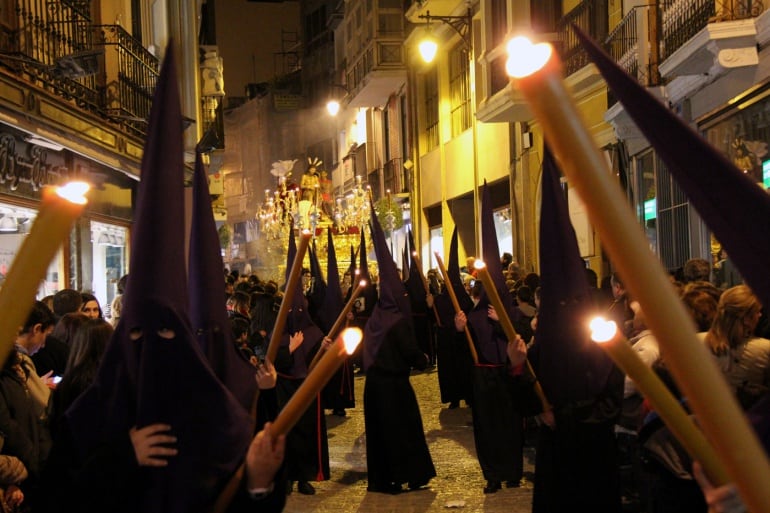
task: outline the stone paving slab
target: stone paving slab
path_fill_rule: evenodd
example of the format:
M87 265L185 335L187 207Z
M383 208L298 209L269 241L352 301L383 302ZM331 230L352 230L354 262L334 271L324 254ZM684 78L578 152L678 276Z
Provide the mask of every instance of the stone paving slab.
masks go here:
M437 474L426 489L408 492L396 496L367 492L363 403L364 377L357 376L355 380L357 408L347 410L348 417L326 416L329 438L331 480L314 484L317 495L306 496L293 492L288 498L285 512L291 513L331 512L388 513L476 513L529 513L531 509L531 481L525 481L520 488L503 489L494 494L484 495L482 491L485 483L475 453L470 410L466 407L450 410L440 403L436 371L412 374L411 381L420 405L426 436ZM531 449L525 449L525 476L532 480L534 455Z

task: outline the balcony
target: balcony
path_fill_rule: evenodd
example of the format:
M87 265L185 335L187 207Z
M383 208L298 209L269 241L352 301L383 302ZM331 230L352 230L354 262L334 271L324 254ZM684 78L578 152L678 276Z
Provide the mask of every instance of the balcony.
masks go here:
M676 102L687 94L712 82L732 69L758 65L756 18L766 9L761 2L746 0L677 0L664 3L661 15L662 38L660 71L663 78L670 83L668 88L672 101Z
M29 132L45 131L48 135L94 159L137 175L152 97L158 74L158 60L119 25L93 25L88 2L73 0L48 1L19 0L14 10L9 10L0 22L0 87L4 92L0 97L0 104L5 109L7 122Z
M584 0L557 22L555 47L563 62L568 84L578 98L601 82L601 76L595 68L588 66L588 56L579 44L576 36L570 27L574 23L595 40L602 41L606 39L608 20L607 2L603 0ZM506 83L508 79L505 69L505 62L508 57L503 44L489 50L484 57L486 61L486 72L485 77L489 85L486 89L496 92L489 97L482 99L477 110L477 118L483 122L505 122L526 121L531 119L531 113L521 94ZM545 39L553 39L547 34L540 34Z
M345 71L345 82L349 90L349 105L354 108L382 106L406 81L406 68L404 24L405 22L401 2L397 0L380 0L369 4L374 8L361 16L361 11L347 12L344 22L348 27L350 37L346 45L345 61L347 65Z

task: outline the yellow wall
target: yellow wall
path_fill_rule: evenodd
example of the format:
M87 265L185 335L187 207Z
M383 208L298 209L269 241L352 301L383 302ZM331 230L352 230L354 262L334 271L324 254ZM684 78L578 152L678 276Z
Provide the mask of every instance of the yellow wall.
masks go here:
M421 184L421 202L423 208L431 206L440 202L442 198L441 175L440 146L429 152L421 157L420 162Z
M478 154L479 176L479 184L483 184L484 179L490 182L509 176L510 158L509 129L507 123L477 123L478 139Z
M463 134L451 140L445 145L446 159L446 198L452 198L465 193L473 188L473 179L474 175L473 164L473 136L471 130L466 130Z

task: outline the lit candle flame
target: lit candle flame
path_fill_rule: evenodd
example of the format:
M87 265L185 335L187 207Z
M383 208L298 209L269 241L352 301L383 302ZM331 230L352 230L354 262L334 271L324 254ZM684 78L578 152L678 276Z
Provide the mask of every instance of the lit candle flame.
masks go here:
M84 195L90 190L90 186L87 182L77 181L75 182L70 182L62 186L56 188L56 193L61 197L71 202L79 205L83 205L87 203L87 200Z
M613 339L617 332L617 326L615 322L611 320L606 320L602 317L593 318L590 323L591 334L592 340L598 343L604 343Z
M474 265L475 269L480 270L484 268L485 267L485 263L481 260L480 259L476 259L474 263Z
M367 282L366 280L360 280L359 284L359 288L360 287L362 288L366 286ZM358 270L355 271L358 272Z
M344 347L347 354L350 355L354 352L361 341L363 335L361 330L358 328L348 328L343 331L341 335L343 340Z
M522 78L530 75L542 68L550 58L553 48L549 43L545 43L533 44L526 36L519 36L510 40L507 46L509 57L506 63L506 72L511 76L515 78Z

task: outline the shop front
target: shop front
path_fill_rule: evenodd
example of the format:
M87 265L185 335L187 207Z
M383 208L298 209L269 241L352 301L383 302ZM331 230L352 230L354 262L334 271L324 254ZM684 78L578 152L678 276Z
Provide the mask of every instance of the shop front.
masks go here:
M59 185L75 179L87 181L92 185L87 209L50 265L45 278L38 289L37 298L41 299L64 288L70 288L95 294L107 316L110 304L117 292L117 281L127 270L128 247L132 192L137 182L125 174L85 158L63 147L49 144L10 127L2 126L0 130L0 284L5 276L37 216L42 189L47 186Z

